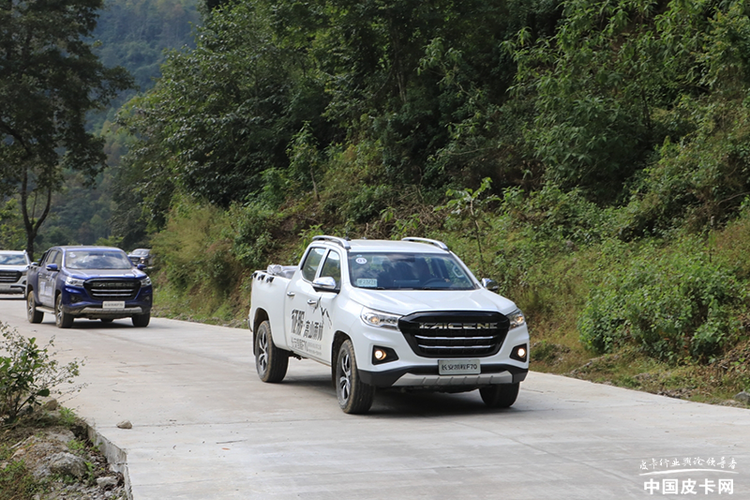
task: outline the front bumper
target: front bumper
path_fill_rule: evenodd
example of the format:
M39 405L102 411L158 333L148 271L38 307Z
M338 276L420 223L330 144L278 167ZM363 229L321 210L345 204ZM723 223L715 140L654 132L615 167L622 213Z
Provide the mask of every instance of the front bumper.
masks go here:
M444 388L457 388L461 387L474 388L491 385L520 383L526 378L529 369L507 364L487 364L482 366L482 373L475 375L439 375L437 367L422 367L404 368L380 372L360 371L360 375L363 382L380 388L393 387L416 387L437 389Z
M127 317L144 314L150 312L150 307L147 308L139 306L128 306L122 309L106 310L99 307L90 307L76 308L70 308L64 312L66 312L76 317L80 317L92 319L97 319L110 318L114 319Z
M135 315L141 315L150 313L153 301L153 291L152 287L147 287L140 289L134 299L122 301L124 306L117 308L107 309L103 308L104 301L92 299L83 288L65 286L63 293L62 307L63 311L75 317L93 319L115 319L131 317Z
M18 294L16 293L24 294L26 288L25 281L21 284L0 284L0 294Z
M464 356L428 357L417 354L409 344L404 334L398 330L360 326L360 334L351 336L357 358L357 365L364 383L381 388L392 387L454 391L475 389L482 386L519 383L525 379L529 370L529 336L527 326L523 325L509 330L496 353L484 356L468 354ZM440 375L438 366L441 360L478 360L480 365L480 373L467 375L463 374ZM374 349L385 349L395 353L392 361L375 363L373 355ZM519 358L514 354L519 347L524 347L526 354L523 358Z

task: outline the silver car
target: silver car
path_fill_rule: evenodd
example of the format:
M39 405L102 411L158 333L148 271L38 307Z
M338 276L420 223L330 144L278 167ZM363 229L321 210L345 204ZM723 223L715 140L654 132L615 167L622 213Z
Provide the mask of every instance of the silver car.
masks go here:
M25 294L27 275L27 271L30 264L30 260L26 251L0 250L0 293L16 293Z

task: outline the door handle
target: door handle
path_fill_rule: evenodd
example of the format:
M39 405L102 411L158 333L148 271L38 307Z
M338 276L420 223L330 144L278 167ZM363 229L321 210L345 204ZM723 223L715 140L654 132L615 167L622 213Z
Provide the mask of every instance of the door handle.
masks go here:
M318 300L314 299L308 299L307 302L307 304L312 305L316 305L318 304Z
M295 295L295 293L291 291L289 291L285 294L289 297L294 297Z

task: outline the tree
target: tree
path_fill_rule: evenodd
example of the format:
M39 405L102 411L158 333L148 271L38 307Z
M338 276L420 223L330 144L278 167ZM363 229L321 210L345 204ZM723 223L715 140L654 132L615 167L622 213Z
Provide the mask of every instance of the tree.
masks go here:
M517 94L529 93L535 96L534 122L526 132L538 158L545 166L547 178L565 189L580 187L589 198L602 204L627 201L629 187L652 162L664 143L687 144L696 130L701 128L696 111L705 105L713 108L717 97L723 102L733 92L741 95L746 88L748 73L748 41L750 37L747 1L726 1L572 0L564 4L564 17L554 36L533 41L526 29L519 34L515 55L519 68ZM662 195L659 204L671 197Z
M91 184L104 165L103 139L86 131L86 116L89 111L101 109L121 91L132 87L132 79L123 68L105 68L92 51L92 47L87 41L95 27L102 0L63 0L59 2L16 0L3 0L0 4L0 196L18 195L26 234L26 249L33 257L35 236L49 214L52 194L62 187L63 173L66 169L81 172Z

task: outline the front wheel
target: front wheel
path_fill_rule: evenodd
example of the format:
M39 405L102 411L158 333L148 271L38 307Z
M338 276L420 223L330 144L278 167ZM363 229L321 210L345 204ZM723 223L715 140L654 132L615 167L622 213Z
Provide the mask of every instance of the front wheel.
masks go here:
M513 405L518 396L520 383L513 384L494 385L480 388L479 391L482 399L487 406L491 408L507 408Z
M337 357L335 377L336 383L336 391L339 404L342 410L348 414L362 414L367 412L370 408L374 400L375 388L372 386L362 382L357 366L353 345L351 340L346 340L340 346Z
M260 379L264 382L271 383L281 382L285 376L288 368L289 355L287 351L278 348L274 345L271 332L270 322L266 320L261 323L258 327L255 338L255 343L256 369Z
M44 313L40 311L37 311L36 306L35 299L35 295L34 291L29 291L26 298L27 300L27 318L30 323L41 323L43 319Z
M74 318L71 314L63 312L62 303L62 293L57 295L55 303L55 316L56 326L59 328L70 328L73 324Z
M138 327L145 327L149 325L150 319L150 313L144 313L146 314L134 315L132 316L132 320L133 326Z

